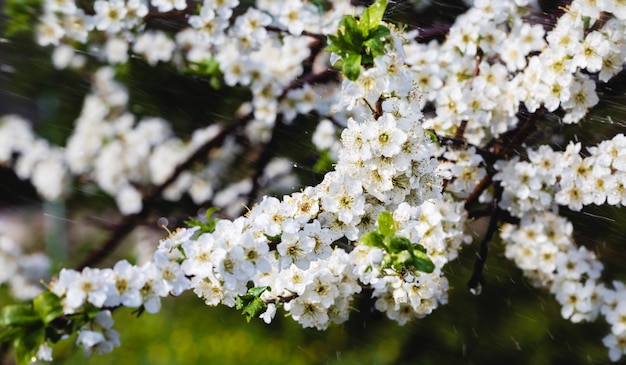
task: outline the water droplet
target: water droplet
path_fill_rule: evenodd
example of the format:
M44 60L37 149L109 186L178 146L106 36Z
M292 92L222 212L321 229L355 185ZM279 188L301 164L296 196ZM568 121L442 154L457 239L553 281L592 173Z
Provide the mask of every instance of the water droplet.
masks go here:
M295 168L299 167L298 166L297 163L294 163L293 166Z
M159 227L163 227L163 226L167 227L169 222L169 220L165 217L160 217L157 221L157 226Z
M470 293L475 296L477 296L481 294L482 290L482 285L479 283L477 283L475 287L470 288Z

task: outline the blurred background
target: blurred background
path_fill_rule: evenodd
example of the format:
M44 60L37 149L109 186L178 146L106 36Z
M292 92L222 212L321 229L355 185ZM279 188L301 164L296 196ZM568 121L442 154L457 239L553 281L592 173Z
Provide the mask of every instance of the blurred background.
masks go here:
M423 319L400 326L373 310L373 303L364 292L354 303L355 310L347 323L332 326L325 332L302 328L290 319L281 317L279 312L271 326L254 319L249 325L235 309L208 307L191 293L175 298L164 298L162 311L156 315L144 314L138 319L126 307L115 311L116 328L121 334L121 347L106 355L85 357L71 338L54 346L54 364L470 364L605 364L610 362L601 340L610 329L605 323L573 324L561 318L559 306L551 294L531 287L515 266L504 257L502 243L493 242L484 272L487 284L479 296L472 295L467 289L485 222L480 219L470 225L476 239L446 269L451 286L449 303ZM49 50L36 46L31 32L7 32L23 22L16 14L36 15L36 0L1 0L2 14L0 44L0 115L15 113L31 120L37 133L56 145L64 145L90 86L83 76L70 71L58 71L51 64ZM0 167L0 231L22 245L26 252L45 251L53 258L53 273L64 267L77 267L123 218L117 212L114 200L96 189L77 186L70 199L62 202L45 203L38 198L30 184L19 180L10 168ZM178 137L188 137L199 124L223 115L232 115L239 103L249 97L245 91L234 88L213 89L203 78L180 74L166 65L158 65L156 72L139 59L131 59L125 81L131 93L130 105L140 106L135 112L139 115L157 115L170 120ZM626 280L626 210L609 207L587 207L581 212L560 211L574 222L576 242L594 250L605 265L605 282L615 279ZM151 253L160 239L167 235L162 225L174 230L190 216L204 211L207 207L197 206L187 197L177 203L155 200L152 210L118 248L98 264L106 268L125 256L137 262ZM563 127L561 131L566 140L574 137L588 145L626 130L625 83L623 73L602 91L601 102L581 124ZM301 186L316 184L323 175L323 169L313 168L320 157L311 146L310 137L315 127L314 118L300 116L297 122L283 129L273 150L276 156L286 156L292 161ZM432 1L428 3L393 1L387 16L421 29L442 30L432 38L444 38L446 26L468 7L463 1ZM567 2L542 1L542 9L548 14ZM7 287L0 287L0 307L13 301ZM11 349L1 348L1 364L13 364ZM242 166L255 162L244 158Z

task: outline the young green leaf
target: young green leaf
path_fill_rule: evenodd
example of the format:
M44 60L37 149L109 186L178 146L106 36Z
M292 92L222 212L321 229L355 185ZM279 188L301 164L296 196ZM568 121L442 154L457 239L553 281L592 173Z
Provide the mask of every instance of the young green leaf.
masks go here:
M385 54L385 38L391 33L387 27L381 25L376 29L364 43L364 46L368 47L369 51L373 57L381 56Z
M389 252L396 253L407 251L411 247L411 243L409 239L405 237L399 236L386 236L384 240L385 247L386 246Z
M377 0L370 6L366 9L364 11L360 18L359 26L361 30L364 37L367 38L371 32L371 31L375 30L382 20L384 14L387 6L387 0Z
M377 220L378 225L378 229L381 234L385 236L391 236L395 235L395 223L392 214L388 212L384 211L384 212L379 213Z
M17 326L30 325L42 322L41 318L37 314L33 309L31 305L24 304L20 305L9 305L4 307L0 315L0 326Z
M218 218L213 218L212 215L220 209L216 207L212 207L212 208L207 209L206 214L207 225L208 233L213 233L216 225L219 220Z
M0 333L0 344L5 342L12 341L19 337L23 335L24 328L20 327L9 326L5 331L1 332Z
M259 287L255 287L251 288L248 290L248 294L253 296L256 297L260 297L261 294L266 291L272 289L268 286L263 286Z
M15 350L16 359L18 365L29 365L40 347L45 342L45 331L42 323L38 326L30 326L24 330L24 336L15 339L13 343Z
M33 309L39 316L43 322L43 323L47 325L55 319L63 315L63 308L61 304L61 300L58 296L53 293L49 291L45 291L33 299Z
M427 273L431 273L434 271L435 265L426 254L418 250L412 250L413 257L413 261L412 263L416 270L421 271Z
M378 25L377 28L372 31L369 36L368 39L378 39L382 40L390 35L390 29L383 25Z
M267 290L272 290L267 286L258 287L250 288L246 294L235 297L236 303L236 310L242 310L242 315L245 315L248 323L252 318L257 316L263 312L267 309L267 304L260 298L261 294Z
M431 142L436 143L438 142L438 138L436 134L434 132L430 131L426 130L428 131L425 131L425 134L428 135L431 141Z
M350 53L346 59L345 57L344 63L342 69L343 74L350 80L354 81L358 78L360 74L361 64L361 54Z
M340 30L337 36L330 34L329 33L328 37L330 41L326 48L326 51L335 53L343 58L347 57L347 52L348 46L345 42L343 38L343 34Z
M247 323L248 321L249 323L251 319L259 315L267 309L267 304L263 300L259 298L255 298L247 304L243 310L242 309L242 314L246 316Z
M312 169L314 173L325 173L332 170L333 165L335 161L333 159L329 150L322 150L319 158L315 164Z
M398 261L399 262L403 264L404 266L408 265L412 262L413 258L413 256L407 251L403 251L399 253L398 253L397 257Z
M213 207L206 210L206 223L194 218L190 218L184 222L187 226L192 227L198 227L200 228L196 234L200 235L204 233L213 233L215 229L216 224L219 219L214 217L213 219L212 214L220 208Z
M356 53L360 53L362 48L363 38L362 34L354 17L350 16L344 16L340 22L340 26L343 26L345 31L344 37L345 41L348 46L347 50Z
M280 234L274 236L270 236L266 234L263 235L268 239L269 242L273 244L277 244L281 242L282 238L282 235Z
M378 232L377 231L373 231L365 234L360 237L359 242L362 244L373 247L377 247L383 249L385 248L383 241L385 237Z
M384 46L385 46L384 42L379 39L368 39L368 40L364 42L364 44L367 48L372 57L372 62L374 58L378 56L383 55L384 55L385 51Z
M414 249L418 250L426 254L427 252L426 248L422 245L418 243L412 243Z

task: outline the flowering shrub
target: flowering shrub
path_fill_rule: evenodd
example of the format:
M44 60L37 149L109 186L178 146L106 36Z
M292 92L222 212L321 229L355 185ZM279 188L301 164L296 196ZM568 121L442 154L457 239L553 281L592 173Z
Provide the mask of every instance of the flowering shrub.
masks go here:
M626 201L626 137L621 133L584 149L580 142L547 140L540 131L580 122L599 101L597 89L622 72L626 56L626 5L619 2L577 0L564 4L554 23L544 26L533 21L540 8L530 1L477 1L451 25L444 40L426 40L420 33L383 20L387 2L379 0L366 9L346 1L259 0L248 6L237 1L98 0L83 7L72 0L44 1L36 24L37 44L52 49L53 66L90 75L91 89L66 143L59 147L36 135L29 122L13 114L0 120L0 162L12 168L21 179L29 180L44 200L67 200L79 183L92 186L111 196L126 219L106 243L76 269L64 269L28 304L5 306L0 317L0 341L13 343L20 365L34 358L52 359L49 344L75 332L85 353L107 353L121 344L110 312L122 306L153 314L160 310L161 298L191 290L209 306L237 307L250 320L257 317L270 324L279 309L303 326L322 330L347 320L356 294L366 291L375 301L375 308L400 324L426 316L446 302L449 284L442 268L457 257L462 245L471 242L469 218L490 217L468 285L478 295L485 281L482 271L491 241L502 240L506 256L517 265L532 284L550 291L562 307L561 316L573 322L592 321L602 316L611 327L603 341L615 362L626 352L624 283L602 281L602 264L592 251L574 243L572 222L558 213L564 210L579 211L590 204L622 206ZM133 58L141 58L148 68L167 65L178 72L207 79L211 87L247 91L232 120L214 121L183 138L165 118L135 114L123 78ZM219 206L225 219L215 219L209 209L205 221L197 218L160 241L150 260L136 266L123 259L110 268L91 268L148 214L153 198L177 201L187 196L198 206ZM288 162L262 152L255 165L233 180L221 179L239 165L237 157L275 144L280 129L300 121L305 114L317 123L311 140L322 156L315 167L324 173L321 182L276 199L262 190L297 180ZM32 279L29 266L46 270L48 261L23 254L8 238L0 236L0 282ZM170 18L177 26L151 25L150 18ZM551 113L558 120L538 121L540 113ZM238 208L251 201L244 215Z

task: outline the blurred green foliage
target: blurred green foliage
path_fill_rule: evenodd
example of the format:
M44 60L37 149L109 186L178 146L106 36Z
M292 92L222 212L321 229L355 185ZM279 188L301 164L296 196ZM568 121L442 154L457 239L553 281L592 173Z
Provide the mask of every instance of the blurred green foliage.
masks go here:
M27 32L32 29L35 22L39 14L37 10L41 1L39 0L2 0L6 3L2 10L6 18L5 24L2 27L2 31L10 36L22 32Z

